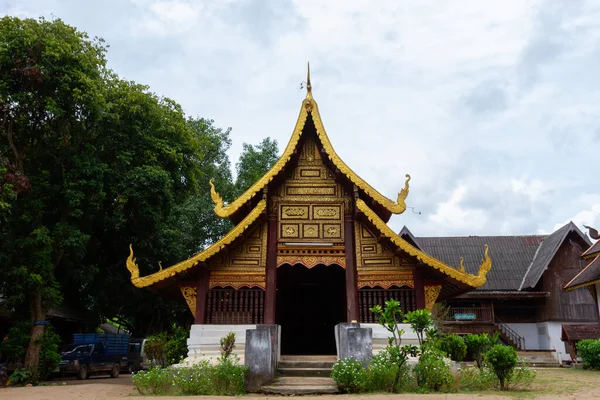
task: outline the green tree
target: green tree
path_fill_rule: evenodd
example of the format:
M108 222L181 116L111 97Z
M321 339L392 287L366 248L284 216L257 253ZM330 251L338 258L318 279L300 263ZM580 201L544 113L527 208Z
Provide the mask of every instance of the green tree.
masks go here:
M409 323L416 334L419 342L419 346L422 346L424 341L424 332L428 329L433 325L433 321L430 312L424 309L420 309L413 311L409 312L406 314L404 322Z
M505 383L507 379L513 371L517 364L517 351L512 347L498 344L491 347L487 352L485 356L486 360L489 364L500 381L500 387L502 391L506 389Z
M277 141L267 137L262 142L255 146L245 143L243 145L243 150L236 167L237 175L235 183L235 197L241 194L259 180L275 163L278 159L278 145Z
M464 341L467 347L467 351L471 354L473 358L476 362L478 368L482 368L482 362L483 356L492 345L489 334L481 333L483 334L469 334L464 337Z

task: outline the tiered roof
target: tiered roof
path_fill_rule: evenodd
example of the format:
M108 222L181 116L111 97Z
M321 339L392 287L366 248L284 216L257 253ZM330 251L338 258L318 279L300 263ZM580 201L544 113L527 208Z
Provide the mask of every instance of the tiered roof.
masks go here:
M405 187L399 192L395 202L382 195L347 166L334 150L325 130L319 113L318 106L312 95L309 69L307 81L307 95L303 101L298 119L289 142L282 155L269 171L243 194L226 206L211 181L211 196L215 204L215 213L222 218L228 217L237 225L222 239L198 254L177 264L147 276L141 277L132 250L126 264L131 274L132 283L138 287L149 287L175 285L174 278L217 255L242 235L244 231L248 230L262 218L267 205L263 195L268 192L269 185L281 178L292 163L299 152L298 146L310 118L316 132L317 138L331 168L352 186L356 187L357 194L356 205L363 218L369 222L398 251L402 251L417 259L424 264L438 271L457 287L456 291L464 292L485 284L486 276L492 265L487 246L482 243L479 251L485 250L477 272L471 273L459 268L454 267L430 255L407 241L388 227L386 223L392 214L402 214L406 209L405 199L408 195L410 175L406 175Z

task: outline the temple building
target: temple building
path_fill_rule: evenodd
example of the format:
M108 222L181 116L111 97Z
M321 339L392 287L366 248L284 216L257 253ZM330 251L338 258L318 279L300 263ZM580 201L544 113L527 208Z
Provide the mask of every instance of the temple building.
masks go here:
M235 331L242 346L245 329L260 324L277 324L281 326L281 353L294 355L309 354L336 354L334 326L341 322L376 323L369 308L390 298L399 299L405 312L419 308L431 309L435 302L449 300L484 285L492 264L487 244L482 243L476 265L455 267L433 256L393 231L387 224L391 216L405 212L410 178L407 174L405 186L394 201L381 194L349 168L335 152L323 125L317 104L313 97L309 70L306 96L301 105L299 116L288 144L280 158L268 172L243 194L229 204L225 204L211 182L211 193L217 216L231 220L235 227L217 242L191 258L147 276L140 276L132 249L126 264L133 284L169 298L179 298L186 301L195 317L189 342L190 353L205 356L218 349L218 338L230 331Z

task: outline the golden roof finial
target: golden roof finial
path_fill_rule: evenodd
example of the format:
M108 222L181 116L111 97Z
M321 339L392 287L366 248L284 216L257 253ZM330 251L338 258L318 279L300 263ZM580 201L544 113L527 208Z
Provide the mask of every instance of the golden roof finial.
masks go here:
M312 100L312 87L310 79L310 64L308 61L308 68L306 86L307 90L307 94L306 99L308 100Z

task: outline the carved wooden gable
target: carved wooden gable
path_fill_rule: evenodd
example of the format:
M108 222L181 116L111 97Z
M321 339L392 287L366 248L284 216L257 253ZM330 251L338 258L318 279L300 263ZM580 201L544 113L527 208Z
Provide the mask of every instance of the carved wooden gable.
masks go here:
M293 169L286 180L278 189L272 199L272 204L278 215L278 226L277 239L280 244L310 242L329 243L343 245L344 239L343 223L345 210L349 210L351 198L345 191L342 185L336 182L332 173L324 163L315 140L313 136L308 136L301 148L297 166Z
M225 287L230 286L237 289L243 286L252 287L259 287L264 289L265 285L265 274L267 243L267 223L260 223L254 228L234 247L227 252L223 252L209 261L208 265L210 272L210 288L218 286Z
M376 235L362 223L357 221L355 224L355 239L356 257L358 280L358 288L379 286L387 289L392 286L405 286L414 287L413 276L414 264L409 258L397 255L395 251L379 242Z

